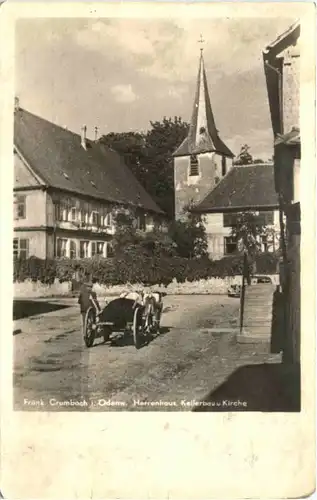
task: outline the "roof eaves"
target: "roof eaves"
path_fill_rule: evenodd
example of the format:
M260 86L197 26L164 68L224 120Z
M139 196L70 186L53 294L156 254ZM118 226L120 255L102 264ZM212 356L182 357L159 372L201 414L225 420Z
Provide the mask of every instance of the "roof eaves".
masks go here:
M205 208L200 206L194 207L189 211L199 213L214 213L237 212L252 211L257 210L268 211L274 209L278 209L279 205L278 202L274 204L259 205L245 206L233 206L213 207Z
M270 55L270 53L274 53L275 54L279 53L282 46L287 42L288 42L288 38L292 38L296 39L294 41L299 37L300 33L300 21L298 20L293 24L286 30L274 40L274 41L267 45L263 52L264 55Z
M96 200L108 203L124 206L132 206L136 208L142 208L143 210L155 213L165 214L165 212L157 206L157 209L153 208L148 208L141 204L137 204L130 201L125 201L116 199L109 197L104 197L101 195L88 193L84 191L76 190L71 188L71 186L68 188L55 185L50 185L49 187L51 191L56 191L63 192L75 195L82 196L88 199Z

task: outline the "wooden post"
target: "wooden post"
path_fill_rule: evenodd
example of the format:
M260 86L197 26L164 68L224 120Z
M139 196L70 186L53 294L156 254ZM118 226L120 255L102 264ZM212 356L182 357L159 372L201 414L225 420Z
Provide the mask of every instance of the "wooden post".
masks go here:
M242 287L240 299L240 333L242 332L243 328L244 309L245 295L245 281L247 277L248 269L247 253L245 252L244 251L243 262L243 266L242 283Z

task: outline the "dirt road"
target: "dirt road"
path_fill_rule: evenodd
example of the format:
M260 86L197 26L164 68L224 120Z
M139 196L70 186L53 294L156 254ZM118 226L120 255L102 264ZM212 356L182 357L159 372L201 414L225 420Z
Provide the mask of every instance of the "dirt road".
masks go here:
M165 298L162 326L162 333L142 349L136 350L129 338L116 337L111 343L103 344L101 339L90 349L85 348L81 334L78 308L73 301L64 302L69 307L19 320L16 325L23 331L14 337L14 397L16 409L32 410L67 411L152 410L188 411L192 409L189 401L203 397L210 388L210 384L216 387L237 367L251 358L266 355L259 348L253 353L251 348L236 348L233 329L238 325L238 300L222 296L170 296ZM62 301L55 301L57 309ZM215 374L210 381L210 373Z

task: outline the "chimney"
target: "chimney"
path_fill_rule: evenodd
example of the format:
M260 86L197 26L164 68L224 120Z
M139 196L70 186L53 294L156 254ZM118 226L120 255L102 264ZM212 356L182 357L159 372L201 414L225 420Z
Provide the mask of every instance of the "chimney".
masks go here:
M97 141L98 137L98 128L96 125L94 130L95 132L95 141Z
M17 111L20 109L20 104L19 99L16 95L14 102L14 110Z
M86 140L86 135L87 129L86 125L84 125L81 130L81 145L86 151L87 147Z

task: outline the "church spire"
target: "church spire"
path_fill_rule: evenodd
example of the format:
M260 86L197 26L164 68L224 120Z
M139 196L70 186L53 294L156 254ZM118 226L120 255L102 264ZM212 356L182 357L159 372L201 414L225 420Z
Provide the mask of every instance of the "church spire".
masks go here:
M188 136L179 147L174 154L174 156L186 156L209 152L216 152L222 155L230 157L234 156L220 138L217 131L211 106L205 69L203 54L203 49L201 46L200 53L199 65L194 103ZM203 43L202 35L199 43Z

